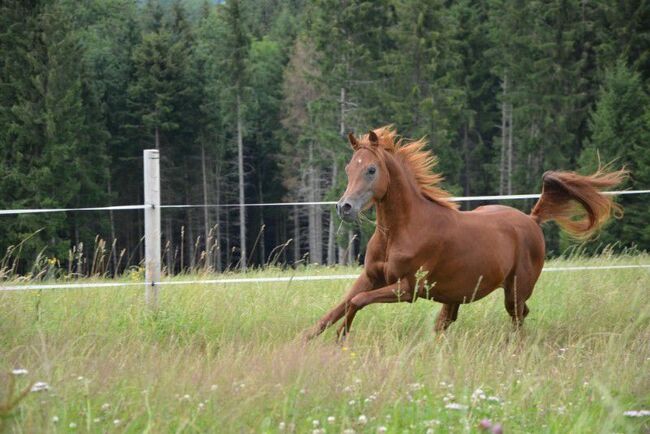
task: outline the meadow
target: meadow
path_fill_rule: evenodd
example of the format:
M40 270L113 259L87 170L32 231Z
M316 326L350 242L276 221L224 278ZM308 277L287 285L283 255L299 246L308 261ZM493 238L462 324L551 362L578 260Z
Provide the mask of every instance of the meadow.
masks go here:
M504 307L501 289L475 304L461 306L458 321L442 336L432 332L439 305L422 299L413 304L373 305L358 314L349 340L337 345L333 329L306 345L296 338L338 300L351 282L343 281L168 286L160 291L160 308L154 313L145 308L141 287L0 292L0 405L37 381L44 390L29 393L0 419L6 433L102 432L326 433L455 433L486 432L479 425L486 419L507 433L633 433L650 431L650 417L627 416L624 412L650 409L650 269L621 269L543 273L529 304L531 311L521 332L514 332ZM591 258L549 260L547 267L650 263L649 255L603 256ZM268 270L247 273L251 276L299 275L356 273L359 269L305 267L294 271Z

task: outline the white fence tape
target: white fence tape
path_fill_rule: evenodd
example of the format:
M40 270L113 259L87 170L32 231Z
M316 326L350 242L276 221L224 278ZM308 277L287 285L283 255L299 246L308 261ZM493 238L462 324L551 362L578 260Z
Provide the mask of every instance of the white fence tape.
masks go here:
M195 284L202 285L229 284L262 283L276 283L300 281L320 281L343 280L352 280L357 278L360 274L345 274L341 275L301 276L266 277L254 278L233 278L211 279L183 280L170 280L157 282L155 286L170 286ZM41 285L22 285L0 286L0 291L23 291L30 290L63 289L107 288L118 287L142 286L144 282L118 282L102 283L98 282L96 283L47 284ZM541 271L545 272L585 271L594 270L635 269L650 269L650 264L630 264L626 265L592 266L547 267Z
M32 214L41 213L88 211L127 210L138 210L150 207L152 205L123 205L121 206L91 207L79 208L59 208L37 209L14 209L0 210L0 215ZM540 198L540 193L535 194L492 195L476 196L462 196L449 198L449 200L458 202L473 201L489 201L512 200L533 199ZM337 201L316 201L312 202L284 202L262 203L249 203L243 205L246 207L288 206L298 206L335 205ZM161 205L160 208L170 209L181 208L230 208L239 207L240 204L179 204L175 205ZM626 190L622 191L613 191L603 192L607 195L621 195L644 194L650 194L650 190Z
M120 210L138 210L147 208L150 205L124 205L122 206L92 207L78 208L61 208L39 209L14 209L0 210L0 215L30 214L43 213L68 212L73 211L97 211Z
M449 200L458 202L473 201L491 201L510 200L533 199L539 198L541 194L537 193L535 194L492 195L476 196L466 196L450 197ZM315 201L313 202L286 202L264 203L252 203L244 204L244 206L249 207L278 206L298 206L335 205L337 201ZM239 207L241 204L222 204L218 205L208 204L182 204L178 205L161 205L161 208L206 208L204 207L213 208L218 207L222 208L235 207ZM643 194L649 194L650 190L626 190L622 191L608 191L603 193L607 195L620 195Z

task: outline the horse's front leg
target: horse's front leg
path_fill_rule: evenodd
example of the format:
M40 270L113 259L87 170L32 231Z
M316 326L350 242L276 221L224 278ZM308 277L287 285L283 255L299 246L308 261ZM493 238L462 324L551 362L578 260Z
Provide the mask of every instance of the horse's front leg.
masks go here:
M349 332L352 323L357 312L366 306L375 303L413 302L413 292L412 287L406 279L393 284L371 291L361 293L353 297L348 305L343 324L339 328L337 332L338 339L344 339Z
M319 335L327 328L338 321L346 313L346 309L353 298L363 292L373 289L373 283L364 270L357 280L343 298L341 302L323 316L305 335L305 339L308 340L312 339Z
M456 321L460 304L443 304L443 305L438 315L435 325L435 332L443 332L450 326L452 322Z

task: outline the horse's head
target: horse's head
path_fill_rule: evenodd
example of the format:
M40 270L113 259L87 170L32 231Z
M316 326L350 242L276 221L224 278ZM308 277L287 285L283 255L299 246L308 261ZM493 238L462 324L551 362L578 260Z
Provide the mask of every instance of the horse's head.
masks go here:
M379 144L379 138L375 132L370 131L368 135L363 137L359 142L351 132L349 136L349 141L354 151L353 155L345 170L348 177L348 182L346 190L337 204L337 213L344 220L350 222L355 220L360 212L372 206L373 202L381 200L385 195L388 189L389 177L388 171L382 155L383 150Z

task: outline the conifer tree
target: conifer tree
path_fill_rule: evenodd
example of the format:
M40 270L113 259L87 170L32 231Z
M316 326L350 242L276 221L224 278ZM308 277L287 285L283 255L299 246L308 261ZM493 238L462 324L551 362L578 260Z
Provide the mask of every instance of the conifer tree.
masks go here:
M650 154L649 150L650 136L650 97L644 88L639 74L630 70L624 60L619 60L617 64L605 71L604 82L599 92L597 103L589 122L591 138L580 158L581 166L585 172L591 173L598 168L598 164L611 163L617 167L624 165L630 172L630 181L628 186L633 189L647 189L650 184ZM625 214L623 221L613 221L599 240L601 244L622 244L626 246L634 245L643 250L650 249L650 223L647 218L648 212L647 199L639 194L619 197L617 201L623 206Z

